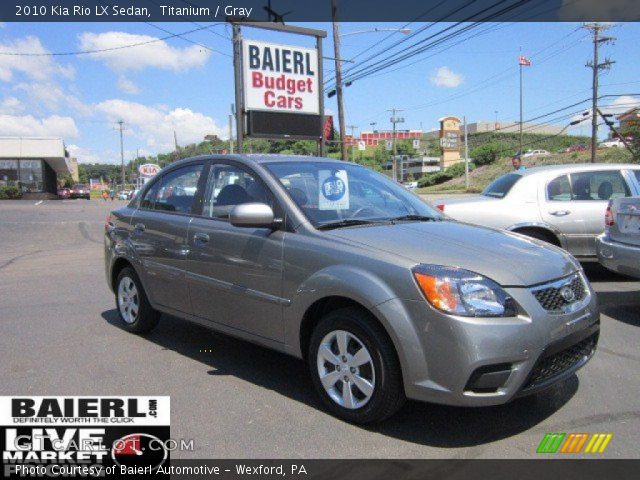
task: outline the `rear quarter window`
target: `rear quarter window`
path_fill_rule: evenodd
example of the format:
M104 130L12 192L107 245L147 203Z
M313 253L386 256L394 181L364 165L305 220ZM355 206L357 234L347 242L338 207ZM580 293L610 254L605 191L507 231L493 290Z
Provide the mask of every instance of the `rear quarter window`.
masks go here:
M512 188L522 177L520 174L514 173L510 173L505 175L504 175L495 180L490 184L483 190L482 195L497 198L504 198L509 192Z

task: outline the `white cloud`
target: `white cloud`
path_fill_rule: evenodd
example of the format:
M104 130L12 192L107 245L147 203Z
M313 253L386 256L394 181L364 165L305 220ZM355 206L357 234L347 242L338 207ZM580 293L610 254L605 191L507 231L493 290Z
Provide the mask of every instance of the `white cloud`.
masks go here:
M17 72L22 73L32 79L39 81L44 81L48 79L61 76L68 79L73 78L75 72L72 67L59 64L55 62L51 56L43 55L36 56L8 55L2 55L0 58L0 81L8 82L13 80L14 74ZM29 53L48 53L37 37L29 36L24 38L18 39L12 41L0 42L0 50L4 52Z
M135 83L130 80L126 78L121 76L118 81L118 88L125 93L134 95L140 93L140 89Z
M435 85L440 87L453 88L457 87L463 83L464 79L462 75L453 72L449 67L444 66L437 69L435 73L430 77L430 82Z
M137 71L150 67L179 72L204 65L212 53L196 45L183 48L173 47L164 41L155 41L155 42L137 46L109 51L89 54L85 58L104 62L111 69L120 73L127 71ZM80 49L85 50L95 50L116 48L128 45L154 41L157 37L113 31L98 34L86 32L79 35Z
M0 114L13 114L22 112L24 110L24 106L20 100L13 96L9 96L4 98L0 103Z
M38 119L30 115L23 115L21 116L4 114L0 116L0 131L3 135L12 136L43 136L60 137L64 139L70 138L74 138L78 136L78 130L74 121L71 117L65 117L54 115L44 118Z
M90 149L85 148L74 144L67 145L67 149L71 157L76 157L79 163L103 163L101 156L97 154Z
M97 104L96 109L100 112L104 113L111 122L123 119L126 128L130 129L133 135L145 141L150 150L156 151L171 150L175 147L173 133L175 131L181 145L202 141L207 134L215 134L222 138L226 137L224 129L219 127L212 118L186 108L176 108L172 110L144 105L139 103L116 99L111 99Z
M43 108L53 111L60 111L61 108L70 108L80 115L90 115L92 112L90 106L84 103L76 96L65 91L59 86L53 83L48 82L38 83L40 82L28 83L23 82L13 87L13 91L22 91L36 108Z

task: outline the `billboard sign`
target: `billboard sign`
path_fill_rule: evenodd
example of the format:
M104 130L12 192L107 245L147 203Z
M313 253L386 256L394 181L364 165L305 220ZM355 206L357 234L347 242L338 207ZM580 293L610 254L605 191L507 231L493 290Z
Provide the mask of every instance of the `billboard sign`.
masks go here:
M316 49L244 39L242 43L242 51L243 55L242 70L244 101L244 110L251 111L311 114L320 115L320 95L318 55Z
M154 164L144 164L139 166L138 170L139 174L143 177L152 177L156 175L161 169L160 165Z

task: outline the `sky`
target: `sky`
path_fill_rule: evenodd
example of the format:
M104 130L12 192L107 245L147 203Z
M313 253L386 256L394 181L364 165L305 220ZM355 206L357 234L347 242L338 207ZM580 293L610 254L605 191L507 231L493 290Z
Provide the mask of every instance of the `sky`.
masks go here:
M124 121L125 162L137 154L150 155L174 150L174 130L180 145L201 141L209 133L227 139L230 109L234 97L231 32L225 24L167 23L8 23L0 24L0 136L62 136L71 154L84 163L120 163L118 120ZM577 23L504 23L482 25L465 35L380 73L362 78L344 89L346 124L355 126L356 136L361 130L391 129L389 108L399 108L406 122L398 128L431 130L438 128L438 119L451 114L469 121L516 121L519 115L518 55L526 55L533 63L524 69L524 117L526 121L591 97L591 70L584 66L592 57L593 46L588 33ZM606 111L617 114L640 103L640 52L636 46L640 35L640 23L616 23L605 34L616 37L615 43L602 46L601 55L615 61L610 70L600 74L601 95L619 95L602 100ZM344 23L340 25L342 50L343 66L346 76L370 56L400 53L413 39L393 47L408 34L388 31L405 27L414 33L426 25L421 23ZM314 39L246 28L242 33L247 38L312 47ZM537 121L566 125L590 106L586 103ZM328 31L323 55L334 57L330 23L303 24ZM335 68L333 59L324 59L325 79L330 84ZM20 56L2 55L2 52L41 53L72 53L68 55ZM73 52L141 44L133 47L82 55ZM325 98L326 112L335 116L337 110L335 98ZM579 134L590 134L588 120L569 131ZM450 25L445 23L431 26L419 38ZM192 32L182 36L154 42L168 33ZM607 135L606 127L600 127L600 138Z

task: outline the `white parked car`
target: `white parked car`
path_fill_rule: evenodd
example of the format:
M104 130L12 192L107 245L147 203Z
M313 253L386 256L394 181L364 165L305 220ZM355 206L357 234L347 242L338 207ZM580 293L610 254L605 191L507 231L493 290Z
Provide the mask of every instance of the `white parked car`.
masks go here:
M607 140L599 144L599 147L604 148L624 148L624 144L619 138L615 138L613 139Z
M550 152L547 151L542 149L538 149L536 150L530 150L526 151L523 155L524 158L528 157L545 156L549 156Z
M549 242L567 250L575 256L584 259L594 259L596 255L595 238L604 231L604 218L609 200L640 195L640 165L608 164L573 164L536 167L506 174L493 181L480 195L434 202L445 214L460 221L512 231Z

